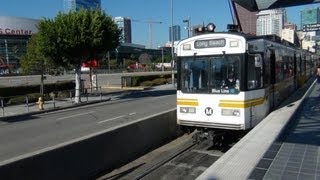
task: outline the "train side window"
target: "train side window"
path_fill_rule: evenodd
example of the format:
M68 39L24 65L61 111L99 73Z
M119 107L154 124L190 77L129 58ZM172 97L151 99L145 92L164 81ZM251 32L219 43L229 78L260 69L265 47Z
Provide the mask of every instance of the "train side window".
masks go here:
M247 83L247 88L250 89L255 89L263 87L263 78L262 74L263 68L263 63L262 58L260 54L256 54L254 55L250 55L248 56L247 73L248 82Z

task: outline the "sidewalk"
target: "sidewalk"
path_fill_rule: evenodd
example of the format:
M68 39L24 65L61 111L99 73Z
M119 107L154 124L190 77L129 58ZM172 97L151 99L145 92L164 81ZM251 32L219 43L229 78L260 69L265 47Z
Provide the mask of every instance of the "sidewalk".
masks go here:
M103 89L100 94L99 92L95 93L89 93L86 95L82 95L80 103L75 103L74 101L74 97L72 98L56 98L55 100L45 101L43 106L43 110L39 110L38 105L39 104L34 103L15 105L10 105L2 107L0 105L0 121L3 120L13 119L17 117L17 116L26 115L30 115L49 112L55 111L63 109L81 106L108 101L126 92L130 91L130 89L123 89L120 88L116 89Z
M87 105L97 103L109 101L113 99L116 99L131 92L136 91L160 91L164 90L173 89L172 84L166 84L157 86L151 87L130 87L122 88L118 86L106 87L102 88L101 92L88 92L88 96L82 95L81 99L81 103L74 103L74 98L69 98L57 99L44 102L44 109L40 111L36 103L23 104L19 105L9 105L2 108L0 104L0 121L3 120L7 121L16 119L19 116L36 114L50 112L59 110L64 109Z

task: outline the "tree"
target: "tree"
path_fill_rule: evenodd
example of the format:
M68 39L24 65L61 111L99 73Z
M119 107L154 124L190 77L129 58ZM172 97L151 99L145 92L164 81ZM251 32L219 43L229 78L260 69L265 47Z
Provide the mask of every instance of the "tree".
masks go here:
M143 64L150 64L151 62L152 56L146 53L144 53L140 55L139 58L139 62Z
M22 56L20 63L21 63L21 68L23 73L26 74L37 74L41 73L42 69L43 68L38 68L43 64L44 58L40 52L37 40L37 36L34 34L29 40L28 44L27 45L27 50L26 54Z
M75 91L75 101L76 103L80 102L80 91L81 69L81 63L92 59L100 60L108 51L116 48L119 43L120 32L111 17L106 15L105 13L99 10L88 10L82 9L79 11L72 11L66 14L61 12L53 19L44 19L39 22L38 26L38 30L41 52L56 63L63 66L69 66L75 69L75 80L76 84Z
M24 56L23 54L20 64L21 63L22 72L25 74L41 74L40 92L42 96L43 94L43 84L45 68L55 67L54 66L54 64L50 61L42 54L40 49L39 46L39 36L35 33L30 39L27 46L27 52Z

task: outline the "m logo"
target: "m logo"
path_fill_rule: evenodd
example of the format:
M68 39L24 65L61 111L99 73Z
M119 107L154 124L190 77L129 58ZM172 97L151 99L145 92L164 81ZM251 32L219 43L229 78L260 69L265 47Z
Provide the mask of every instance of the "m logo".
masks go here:
M213 109L209 107L208 106L205 110L205 114L208 116L211 116L213 113Z

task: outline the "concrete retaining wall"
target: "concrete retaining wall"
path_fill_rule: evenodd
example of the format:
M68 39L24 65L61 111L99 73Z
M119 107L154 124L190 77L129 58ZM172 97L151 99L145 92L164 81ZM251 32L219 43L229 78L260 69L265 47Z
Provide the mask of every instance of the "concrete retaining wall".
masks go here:
M112 129L101 132L90 137L86 137L78 141L63 145L58 148L41 152L36 152L28 157L0 166L0 179L34 179L48 180L53 179L88 179L93 177L102 171L109 169L113 169L118 167L133 160L151 150L179 136L178 127L176 123L176 109L158 114L136 122Z

